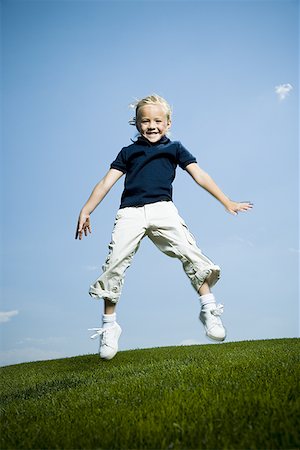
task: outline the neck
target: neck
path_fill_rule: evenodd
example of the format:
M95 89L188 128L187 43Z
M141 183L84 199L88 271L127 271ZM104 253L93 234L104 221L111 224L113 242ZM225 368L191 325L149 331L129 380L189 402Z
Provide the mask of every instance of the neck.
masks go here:
M153 146L157 145L161 143L163 143L169 140L166 135L164 135L157 141L152 143L151 141L150 141L145 137L141 135L141 136L138 137L138 141L147 143L149 146Z

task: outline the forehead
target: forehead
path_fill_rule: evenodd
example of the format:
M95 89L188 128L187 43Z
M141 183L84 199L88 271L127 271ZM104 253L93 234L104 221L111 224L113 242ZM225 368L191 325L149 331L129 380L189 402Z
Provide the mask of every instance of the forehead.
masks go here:
M138 110L137 115L139 118L144 117L153 117L153 116L157 117L161 117L165 118L167 114L166 113L165 109L160 105L157 105L151 104L149 105L145 105L141 106Z

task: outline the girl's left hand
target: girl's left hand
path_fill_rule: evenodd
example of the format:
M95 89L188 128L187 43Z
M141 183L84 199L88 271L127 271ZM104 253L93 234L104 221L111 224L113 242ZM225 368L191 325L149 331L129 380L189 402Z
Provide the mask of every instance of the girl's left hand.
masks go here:
M225 205L225 209L231 214L234 215L238 215L238 212L242 211L243 212L250 210L253 208L253 203L249 202L235 202L230 200L228 204Z

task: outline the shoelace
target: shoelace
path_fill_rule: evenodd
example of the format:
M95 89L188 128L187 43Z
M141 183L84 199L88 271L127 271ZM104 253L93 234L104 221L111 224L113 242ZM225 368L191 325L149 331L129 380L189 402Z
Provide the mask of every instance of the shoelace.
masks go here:
M107 330L108 329L100 328L90 328L92 329L88 329L88 331L95 331L95 333L89 338L94 339L95 339L99 337L100 339L102 336L103 341L105 338L105 333Z
M211 314L215 316L221 316L222 312L223 314L224 308L223 304L218 304L215 309L210 310Z

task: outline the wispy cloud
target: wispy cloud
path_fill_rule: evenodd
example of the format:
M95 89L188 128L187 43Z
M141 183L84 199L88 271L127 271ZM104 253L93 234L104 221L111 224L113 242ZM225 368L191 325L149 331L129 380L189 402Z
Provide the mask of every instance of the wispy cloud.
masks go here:
M94 271L98 270L99 272L99 269L100 271L99 266L90 265L86 265L82 267L85 269L83 270L90 271Z
M52 345L50 346L57 345L62 345L66 343L68 339L65 337L54 337L49 336L51 337L39 338L25 337L21 339L21 340L16 343L19 345L43 345L41 346L48 345Z
M229 239L232 242L239 243L237 244L245 245L250 247L254 247L254 243L248 239L242 238L236 235L232 236L230 236Z
M54 359L65 357L67 356L66 348L70 338L62 336L60 337L51 336L42 338L26 337L15 343L17 347L0 351L0 366L4 366L8 365L34 361Z
M5 311L0 311L0 323L4 323L10 321L12 317L13 317L19 314L19 311L17 310L11 310L13 311L9 311L3 312Z
M0 352L0 365L4 366L26 362L55 359L60 358L67 356L64 353L57 351L41 349L37 348L29 347L28 348L18 349L5 350Z
M275 91L279 99L279 100L283 101L290 93L293 89L293 86L289 83L285 83L287 84L282 84L275 87Z
M178 344L181 346L196 345L200 345L204 343L199 341L198 341L194 339L186 339L182 341Z
M289 250L288 248L289 252L299 254L300 252L300 250L295 248L289 248Z

